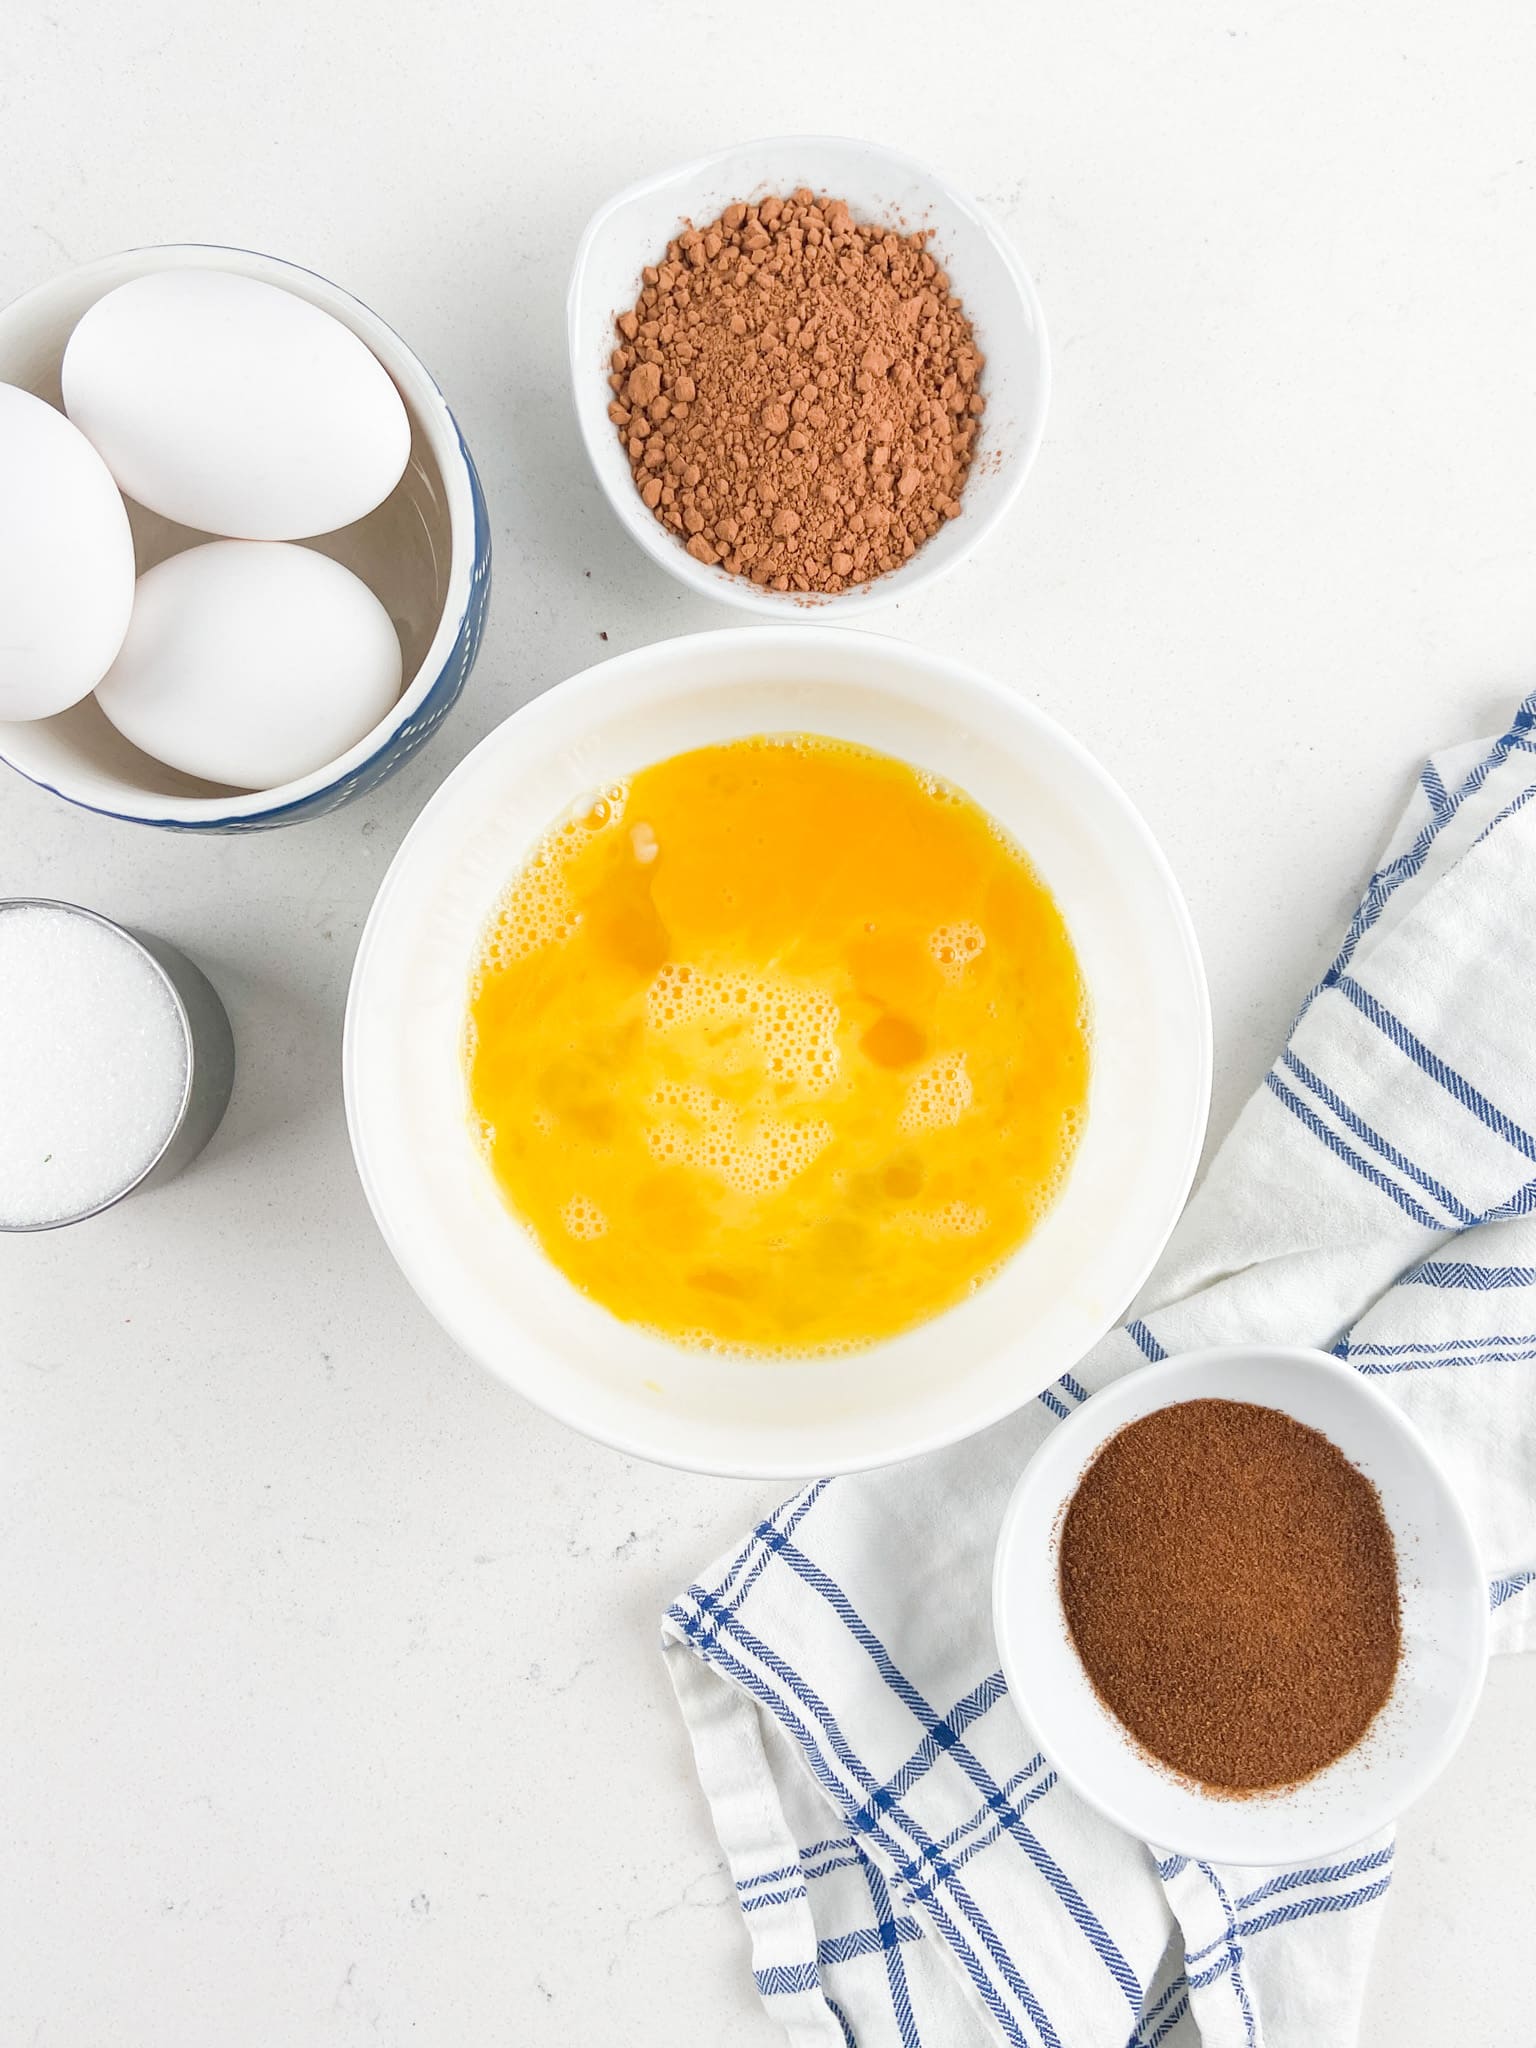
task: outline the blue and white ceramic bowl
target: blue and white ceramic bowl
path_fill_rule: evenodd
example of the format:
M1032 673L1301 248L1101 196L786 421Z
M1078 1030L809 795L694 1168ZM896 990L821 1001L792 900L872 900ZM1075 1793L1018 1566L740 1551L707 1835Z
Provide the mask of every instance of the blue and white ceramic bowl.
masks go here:
M0 312L0 378L59 404L59 366L68 337L87 308L115 287L149 272L186 267L227 269L278 286L331 313L365 342L397 383L411 419L414 437L405 475L387 501L361 521L310 543L357 572L386 605L400 635L407 685L387 716L349 751L306 777L261 792L237 791L198 781L147 758L115 731L92 698L50 719L0 725L0 759L45 789L97 813L175 830L240 832L289 824L328 813L382 782L426 742L460 693L478 652L489 595L491 550L486 508L474 463L440 390L418 359L382 320L341 289L309 271L269 256L217 246L172 245L110 256L37 288ZM139 571L207 537L129 504Z

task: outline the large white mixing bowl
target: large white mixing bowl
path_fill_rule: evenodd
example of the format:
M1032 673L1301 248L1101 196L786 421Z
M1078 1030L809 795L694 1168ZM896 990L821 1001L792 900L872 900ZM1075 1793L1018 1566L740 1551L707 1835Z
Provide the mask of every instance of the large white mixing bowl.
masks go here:
M563 1421L629 1453L727 1475L798 1476L888 1464L961 1439L1019 1407L1075 1362L1125 1309L1173 1227L1197 1163L1209 1101L1210 1025L1204 978L1187 911L1158 846L1122 792L1074 740L1012 691L953 661L883 637L804 624L732 630L673 639L608 660L541 696L487 737L446 781L414 825L383 883L359 947L348 1009L344 1061L349 1127L367 1199L402 1270L440 1323L473 1358ZM790 730L848 739L900 757L961 787L1006 827L1034 861L1066 918L1092 1001L1093 1061L1089 1112L1072 1172L1054 1209L993 1281L934 1321L848 1357L793 1363L735 1361L685 1350L623 1324L576 1291L508 1212L472 1134L460 1048L472 960L505 885L547 827L580 797L647 764L701 744Z

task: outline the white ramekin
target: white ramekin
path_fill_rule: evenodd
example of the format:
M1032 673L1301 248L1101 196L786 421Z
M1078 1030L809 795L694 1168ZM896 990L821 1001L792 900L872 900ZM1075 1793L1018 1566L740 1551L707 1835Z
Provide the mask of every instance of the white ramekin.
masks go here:
M995 529L1021 491L1041 439L1049 397L1050 369L1044 318L1032 284L1013 248L971 200L916 161L872 143L844 138L809 136L769 139L732 148L646 179L611 198L589 222L578 248L568 295L567 320L573 394L582 435L600 483L620 521L653 559L693 590L773 620L804 618L840 622L905 597L953 568ZM626 452L609 417L609 355L616 343L615 316L635 303L644 267L656 262L685 219L705 225L732 203L802 187L846 200L856 218L934 229L933 247L966 307L986 362L982 384L987 400L974 461L961 500L963 510L899 569L838 595L778 593L696 560L640 500Z
M1268 1866L1326 1859L1380 1831L1422 1794L1457 1749L1481 1692L1487 1659L1488 1589L1471 1526L1453 1489L1412 1423L1353 1367L1325 1354L1298 1348L1255 1346L1204 1350L1144 1367L1103 1389L1052 1430L1025 1470L1001 1527L994 1580L994 1627L1010 1692L1035 1741L1075 1791L1133 1836L1187 1857L1243 1866ZM1058 1542L1065 1509L1095 1454L1122 1427L1168 1404L1214 1397L1277 1408L1325 1435L1376 1485L1397 1548L1403 1652L1390 1697L1361 1744L1302 1785L1239 1798L1212 1793L1159 1765L1136 1747L1096 1695L1071 1643L1060 1599Z

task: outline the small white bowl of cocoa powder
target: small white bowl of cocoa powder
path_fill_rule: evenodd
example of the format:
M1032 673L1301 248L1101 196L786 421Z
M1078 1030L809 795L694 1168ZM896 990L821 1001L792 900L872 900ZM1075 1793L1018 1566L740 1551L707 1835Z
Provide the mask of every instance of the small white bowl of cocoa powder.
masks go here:
M620 192L591 219L577 252L568 301L569 351L578 421L597 476L620 520L651 557L694 590L770 617L834 610L842 617L902 598L952 568L1000 523L1023 485L1041 438L1050 389L1049 355L1042 310L1017 254L970 200L913 160L861 140L801 136L751 143L663 173Z

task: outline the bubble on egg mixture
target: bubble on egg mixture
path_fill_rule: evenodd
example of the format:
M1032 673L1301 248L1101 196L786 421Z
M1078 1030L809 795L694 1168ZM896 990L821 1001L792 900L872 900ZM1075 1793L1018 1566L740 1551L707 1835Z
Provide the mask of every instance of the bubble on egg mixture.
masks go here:
M836 1338L802 1343L791 1340L749 1343L723 1336L699 1326L676 1329L664 1329L642 1323L637 1326L644 1334L662 1339L686 1350L701 1352L719 1359L751 1363L767 1356L783 1363L818 1362L854 1356L878 1340L862 1338Z
M836 1036L841 1014L834 998L824 990L801 988L781 978L738 971L716 971L670 961L659 970L647 994L646 1019L653 1030L668 1031L696 1021L714 1024L738 1022L764 1058L771 1080L795 1083L813 1093L828 1089L838 1076L839 1058Z
M801 1121L761 1117L748 1132L739 1111L696 1083L662 1082L652 1094L656 1109L681 1111L688 1121L668 1121L655 1125L646 1133L650 1151L659 1164L693 1166L713 1173L735 1193L764 1195L784 1188L811 1164L833 1137L831 1126L820 1119Z
M593 832L617 825L622 822L629 801L630 787L627 781L619 780L609 785L589 803L585 812L571 821L578 829Z
M959 982L966 966L981 954L986 944L985 934L980 926L968 921L939 927L929 937L929 954L949 982Z
M913 770L914 777L925 796L940 804L959 804L966 801L962 793L952 784L931 772L923 770Z
M948 1128L955 1124L973 1105L973 1091L963 1052L945 1052L937 1055L914 1074L908 1084L906 1100L899 1119L900 1129L910 1132Z
M488 971L500 971L544 948L570 939L581 921L566 874L565 864L584 840L621 823L630 792L626 783L616 782L585 803L581 811L567 818L541 841L526 867L517 875L494 920L478 980Z
M979 1206L956 1200L935 1209L911 1212L901 1220L900 1227L926 1239L964 1238L978 1235L986 1228L988 1219L986 1210Z
M1085 1109L1080 1106L1063 1113L1060 1122L1056 1166L1033 1189L1028 1207L1033 1221L1039 1221L1060 1196L1073 1166L1086 1119Z
M546 947L566 941L576 929L577 915L561 863L562 850L557 843L545 842L519 876L501 908L487 948L486 963L491 970L502 970Z
M598 1239L605 1235L609 1227L607 1217L598 1205L585 1195L577 1194L567 1202L561 1212L561 1219L568 1234L579 1241L588 1242Z

